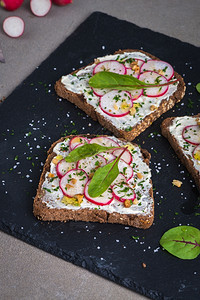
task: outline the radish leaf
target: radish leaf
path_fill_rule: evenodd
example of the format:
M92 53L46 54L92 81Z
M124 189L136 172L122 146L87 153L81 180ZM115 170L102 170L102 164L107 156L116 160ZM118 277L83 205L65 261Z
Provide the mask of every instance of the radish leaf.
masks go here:
M165 234L161 237L160 242L161 246L165 249L170 253L175 256L182 259L193 259L197 257L200 253L200 230L194 227L190 226L179 226L174 228L173 228L164 233Z
M118 160L119 162L120 158L126 150L128 148L125 148L117 158L112 162L104 166L97 169L93 176L88 188L88 194L93 198L97 197L104 193L114 180L115 180L119 173L118 164Z
M117 147L108 147L102 146L98 144L92 143L94 144L86 144L80 147L78 147L71 151L65 159L66 162L75 162L81 159L92 156L101 152L116 148Z
M200 93L200 84L199 82L196 86L196 90Z
M165 86L171 84L176 83L178 80L171 81L163 84L149 84L142 81L132 76L128 75L121 75L116 73L104 71L97 73L89 79L89 85L94 88L108 88L120 90L130 90L148 88Z

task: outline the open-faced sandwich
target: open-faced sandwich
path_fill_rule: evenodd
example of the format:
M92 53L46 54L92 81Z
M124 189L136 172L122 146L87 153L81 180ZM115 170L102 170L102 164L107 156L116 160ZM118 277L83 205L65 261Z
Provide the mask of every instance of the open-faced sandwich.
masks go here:
M48 156L41 176L33 207L34 215L38 218L45 221L67 221L71 220L80 221L87 221L105 223L116 223L133 226L140 228L149 228L153 222L154 216L154 203L151 176L151 171L149 167L150 154L145 150L141 149L138 145L127 142L123 139L118 139L113 136L100 136L86 135L84 136L70 136L62 138L53 144L48 152Z
M168 63L160 60L154 56L141 50L128 50L119 50L113 55L109 55L95 59L93 63L61 78L55 85L55 90L59 96L68 100L76 105L104 127L113 132L116 136L125 138L127 140L131 141L154 122L158 118L183 98L185 91L185 85L182 77L174 71L173 67Z
M193 116L188 116L168 118L163 121L161 126L162 134L167 138L181 161L186 167L193 177L198 188L200 191L200 114Z

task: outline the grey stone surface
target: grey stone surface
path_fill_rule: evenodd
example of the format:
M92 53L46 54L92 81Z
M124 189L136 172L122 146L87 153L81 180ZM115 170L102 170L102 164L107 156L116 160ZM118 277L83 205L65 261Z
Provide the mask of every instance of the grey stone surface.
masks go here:
M0 9L0 24L7 16L17 15L23 18L25 22L25 31L23 36L18 39L8 38L0 28L0 41L6 62L5 64L0 64L0 98L7 97L18 84L24 79L63 41L76 29L78 25L94 11L101 11L136 24L165 34L200 47L200 34L199 30L200 22L199 14L200 10L199 0L170 0L166 1L158 0L100 0L74 0L73 4L63 7L53 6L47 17L41 18L33 16L29 8L29 1L25 1L22 7L13 13ZM144 299L146 298L89 272L64 261L22 242L8 235L0 232L0 299L7 299L106 299Z

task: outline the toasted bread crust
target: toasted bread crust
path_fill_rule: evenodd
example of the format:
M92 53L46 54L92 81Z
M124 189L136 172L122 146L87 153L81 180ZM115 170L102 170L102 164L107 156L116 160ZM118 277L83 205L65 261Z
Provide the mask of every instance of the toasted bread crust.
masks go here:
M53 208L49 208L42 200L43 194L42 185L45 179L45 175L50 169L50 164L54 156L57 155L53 151L53 149L57 143L61 142L68 137L63 137L55 142L48 151L48 156L43 169L40 179L36 195L34 200L33 207L33 212L36 217L41 220L46 221L59 221L66 222L71 220L74 221L99 222L100 223L116 223L139 228L147 229L152 225L154 218L154 200L152 203L150 214L145 216L146 215L137 214L139 215L130 214L110 213L103 210L85 209L74 210L61 208L62 209ZM149 165L151 155L147 150L141 149L142 154L144 159L144 162ZM149 193L153 201L153 189L151 188ZM95 137L95 135L84 135L90 138ZM75 136L71 135L70 138Z
M115 136L124 138L129 141L131 141L147 128L157 119L164 113L173 107L177 103L182 99L185 93L185 85L182 77L178 73L174 72L174 76L179 82L176 92L168 99L163 99L157 110L153 112L147 116L139 123L134 126L131 131L120 130L113 125L112 122L106 119L100 114L96 111L94 107L87 102L83 95L77 94L70 91L65 88L60 79L56 82L55 87L56 93L61 97L69 101L77 106L87 114L94 120L99 122L102 126L113 132ZM114 54L121 54L125 52L140 52L145 54L149 56L150 58L159 60L160 59L148 53L141 50L125 49L127 50L120 50L115 52Z
M176 117L172 117L164 120L161 125L161 131L163 136L167 138L172 147L182 163L187 169L188 171L192 176L200 192L200 175L198 171L194 168L194 164L192 160L186 157L182 148L178 143L175 137L170 133L169 128L175 118ZM200 114L197 115L191 117L195 118L200 118Z

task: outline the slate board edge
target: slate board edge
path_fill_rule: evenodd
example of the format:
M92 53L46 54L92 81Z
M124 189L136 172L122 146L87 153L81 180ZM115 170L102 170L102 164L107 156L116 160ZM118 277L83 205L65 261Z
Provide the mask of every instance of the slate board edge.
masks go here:
M32 238L28 235L24 234L23 230L20 231L20 229L14 227L2 220L0 222L0 230L7 234L8 234L26 243L46 252L59 258L78 266L88 270L88 271L102 277L131 290L137 293L147 297L154 300L172 300L173 298L166 297L158 291L146 289L138 283L130 278L124 278L123 280L106 268L98 268L94 261L90 258L90 264L87 264L85 258L81 257L73 252L63 253L62 249L58 247L48 247L47 249L47 244Z

